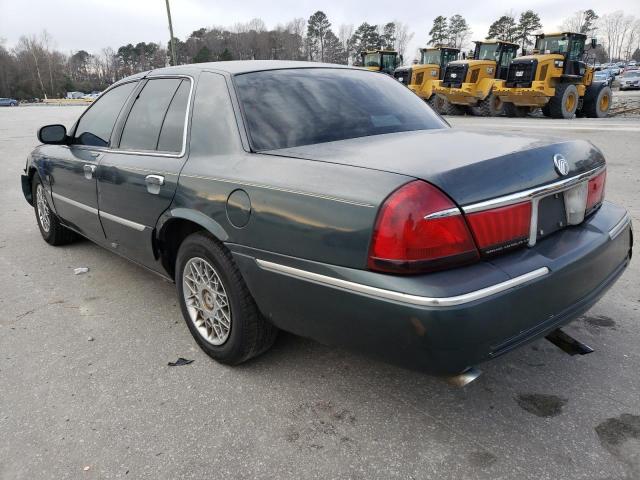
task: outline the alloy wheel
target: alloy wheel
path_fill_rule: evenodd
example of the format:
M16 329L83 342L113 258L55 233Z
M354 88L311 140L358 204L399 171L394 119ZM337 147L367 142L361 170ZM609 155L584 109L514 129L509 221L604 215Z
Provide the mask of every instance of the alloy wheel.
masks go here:
M36 190L36 195L37 211L40 224L44 232L48 233L50 229L50 211L46 199L45 195L44 188L41 183L38 183Z
M231 330L232 314L225 288L220 277L214 267L205 259L198 257L192 257L185 265L182 276L184 298L190 320L204 339L213 345L218 346L224 344L227 340Z

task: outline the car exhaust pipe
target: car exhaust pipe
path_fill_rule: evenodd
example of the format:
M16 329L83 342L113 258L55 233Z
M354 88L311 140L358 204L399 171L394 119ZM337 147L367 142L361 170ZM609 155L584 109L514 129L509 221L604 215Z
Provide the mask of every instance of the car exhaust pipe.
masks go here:
M474 367L470 367L463 372L457 375L446 377L446 381L449 385L457 387L463 387L467 385L475 380L480 376L482 372Z
M560 329L556 329L547 335L545 338L569 355L585 355L593 352L594 350L589 346L572 337L562 330Z

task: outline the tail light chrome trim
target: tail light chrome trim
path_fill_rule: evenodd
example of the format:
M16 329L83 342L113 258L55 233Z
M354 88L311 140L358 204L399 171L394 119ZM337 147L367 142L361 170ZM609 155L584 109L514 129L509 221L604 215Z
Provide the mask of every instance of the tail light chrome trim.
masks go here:
M259 259L255 259L258 266L264 270L282 274L295 278L330 287L380 299L406 304L422 307L445 307L465 304L491 296L521 285L546 275L551 271L547 267L543 267L494 285L482 289L451 297L430 297L414 295L380 288L341 279Z
M583 181L591 179L601 173L606 169L606 165L605 164L575 176L545 185L488 200L460 207L465 214L473 213L500 207L507 206L526 201L531 201L532 207L530 230L528 245L535 246L537 239L538 211L539 201L544 197L554 194L563 192Z
M426 215L424 218L426 220L437 218L449 217L450 216L461 215L462 212L461 212L459 208L455 207L456 208L451 208Z

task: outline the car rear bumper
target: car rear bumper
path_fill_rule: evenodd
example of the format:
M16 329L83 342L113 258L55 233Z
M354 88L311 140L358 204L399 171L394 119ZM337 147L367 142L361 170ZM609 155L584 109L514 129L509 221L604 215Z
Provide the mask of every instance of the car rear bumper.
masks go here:
M262 312L282 329L329 344L342 345L375 355L393 363L435 374L456 374L483 361L494 358L566 324L590 308L620 276L630 261L632 244L631 222L625 210L605 202L602 208L581 225L558 232L531 248L524 249L487 261L454 270L410 277L401 277L326 265L251 250L235 245L229 245Z

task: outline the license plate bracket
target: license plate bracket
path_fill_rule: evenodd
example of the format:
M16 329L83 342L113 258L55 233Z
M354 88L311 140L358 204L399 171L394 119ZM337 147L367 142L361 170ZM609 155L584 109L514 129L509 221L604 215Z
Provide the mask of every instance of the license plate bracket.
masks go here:
M536 235L537 240L542 239L555 232L567 226L565 205L563 193L558 193L542 198L538 203L538 219Z

